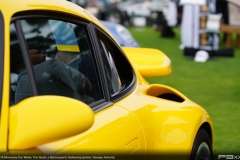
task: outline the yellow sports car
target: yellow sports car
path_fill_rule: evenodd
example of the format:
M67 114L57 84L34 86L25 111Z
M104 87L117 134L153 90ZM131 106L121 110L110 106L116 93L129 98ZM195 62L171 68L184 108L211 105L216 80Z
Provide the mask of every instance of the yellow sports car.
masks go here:
M60 158L71 159L116 159L120 157L124 159L141 158L146 159L163 157L168 158L178 156L184 159L212 159L213 141L213 130L211 118L203 108L190 100L178 91L168 86L160 84L148 84L143 77L158 76L164 76L171 73L171 62L167 56L159 50L146 48L125 48L120 46L98 19L82 8L70 2L63 0L0 0L0 85L1 92L0 100L1 104L0 117L0 158L16 159L18 155L40 156L31 158L46 159L55 159Z

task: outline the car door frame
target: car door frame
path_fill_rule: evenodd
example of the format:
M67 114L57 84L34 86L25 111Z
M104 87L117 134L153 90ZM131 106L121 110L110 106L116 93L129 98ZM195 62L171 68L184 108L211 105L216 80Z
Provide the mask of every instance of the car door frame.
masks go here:
M93 52L93 56L95 59L96 65L96 69L98 69L98 72L99 80L101 84L103 95L103 99L100 100L95 103L89 105L93 110L95 113L106 108L110 106L116 101L122 98L132 92L136 85L135 80L136 82L136 78L134 72L133 75L133 79L130 85L122 90L118 94L111 97L109 91L107 87L106 77L102 63L102 60L99 53L99 46L97 36L95 30L96 28L94 24L83 19L79 20L79 17L74 18L74 15L68 15L64 13L60 14L55 12L56 11L25 11L19 13L12 17L11 23L17 22L16 28L18 36L22 38L21 46L23 54L25 57L25 63L28 63L27 68L28 75L29 74L31 74L30 79L31 82L32 80L32 87L35 88L35 95L37 95L37 89L35 84L36 82L34 76L33 70L30 59L28 53L26 41L19 21L20 19L29 18L42 18L55 19L69 22L73 23L77 25L85 25L87 33L89 37L89 43L90 43L92 47L91 48ZM108 38L110 40L114 43L116 43L104 32L103 32ZM7 138L6 139L6 144L5 142L6 150L7 152ZM122 51L119 46L119 52L122 52ZM8 82L8 86L10 86L10 82ZM49 15L50 12L55 14L53 14ZM114 46L118 47L118 44ZM5 134L7 135L7 131ZM122 54L125 56L123 53L120 54ZM8 108L10 105L9 103ZM4 116L8 116L8 113L7 115ZM33 14L28 14L31 13ZM70 17L71 19L68 18ZM10 38L9 41L10 43Z

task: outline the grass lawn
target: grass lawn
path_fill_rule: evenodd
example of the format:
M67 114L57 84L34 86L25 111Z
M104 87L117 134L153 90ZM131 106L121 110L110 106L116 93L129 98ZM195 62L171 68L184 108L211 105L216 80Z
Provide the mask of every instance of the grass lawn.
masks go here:
M175 38L160 38L160 33L155 31L151 27L147 28L128 28L134 37L139 43L141 47L154 48L159 49L165 53L172 60L173 72L170 76L161 77L147 78L148 83L160 83L168 85L178 90L197 103L204 107L209 113L213 120L214 132L214 152L220 154L227 153L225 154L233 153L240 154L240 102L240 50L235 49L235 57L220 57L215 60L208 61L204 63L198 62L198 63L188 59L183 56L183 52L179 49L180 41L180 32L178 28L174 28L177 35Z

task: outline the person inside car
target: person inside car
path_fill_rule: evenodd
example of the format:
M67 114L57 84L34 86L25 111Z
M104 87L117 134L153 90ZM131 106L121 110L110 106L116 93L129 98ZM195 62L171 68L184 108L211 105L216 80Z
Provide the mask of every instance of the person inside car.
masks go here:
M78 71L66 65L57 59L53 58L49 60L45 60L45 54L39 53L39 51L35 49L29 49L29 55L31 59L35 76L38 91L38 95L58 95L65 96L77 99L82 101L88 104L94 102L93 98L88 95L91 91L91 84L89 80L85 75ZM21 54L12 54L11 57L11 70L16 73L18 73L18 79L15 94L15 104L26 98L27 98L33 95L28 74L25 68L24 62Z

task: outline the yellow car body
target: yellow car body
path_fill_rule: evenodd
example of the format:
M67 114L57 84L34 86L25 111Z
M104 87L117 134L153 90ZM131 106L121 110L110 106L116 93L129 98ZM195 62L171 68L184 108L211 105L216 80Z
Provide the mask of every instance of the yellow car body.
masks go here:
M189 99L178 91L168 86L160 84L148 84L143 77L156 76L164 76L171 73L171 63L165 54L158 50L143 48L122 48L122 50L128 58L131 63L136 75L135 87L130 93L102 109L93 110L87 105L79 101L69 98L49 95L43 96L36 96L26 99L15 105L10 106L9 102L10 96L10 36L9 31L13 15L25 11L40 10L58 12L75 16L80 18L101 28L112 37L110 34L96 18L86 11L78 6L63 0L28 0L14 1L0 0L0 11L4 21L1 24L0 38L5 37L1 41L1 54L3 58L1 62L2 67L1 71L1 90L0 135L0 155L25 155L30 154L35 155L82 155L86 156L91 155L143 155L141 156L167 154L187 155L188 159L191 153L195 138L200 128L204 129L207 133L211 140L211 150L213 147L213 130L211 118L203 108ZM163 99L156 96L166 93L174 95L180 99L179 101ZM43 107L47 103L49 107Z

